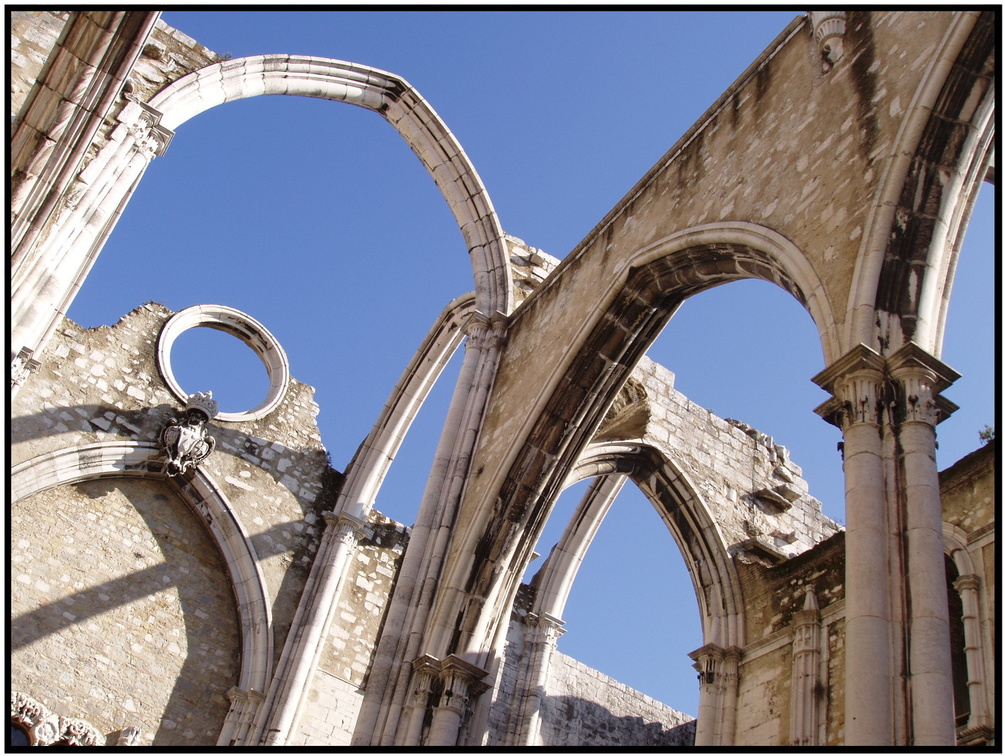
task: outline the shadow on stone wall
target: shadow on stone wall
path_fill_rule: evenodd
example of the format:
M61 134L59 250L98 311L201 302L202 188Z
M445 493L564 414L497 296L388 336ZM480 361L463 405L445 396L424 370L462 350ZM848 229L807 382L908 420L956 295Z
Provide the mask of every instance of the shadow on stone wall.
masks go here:
M660 722L646 721L642 716L618 716L598 702L572 696L547 696L542 703L542 722L541 733L545 746L591 747L693 747L695 739L696 719L670 726Z
M154 734L154 744L176 746L213 745L229 706L225 691L237 684L240 665L240 623L233 600L227 604L229 579L221 557L211 545L209 533L204 531L197 554L170 531L175 528L200 528L195 517L176 496L174 507L167 494L154 491L149 497L135 495L136 488L127 486L123 493L146 524L164 561L81 591L59 601L44 605L10 620L10 650L24 648L46 636L85 626L90 620L107 611L145 599L168 588L176 588L187 650L177 677L162 681L170 690ZM206 594L206 582L197 578L179 580L177 572L182 552L186 552L206 570L216 574L213 595ZM121 478L81 482L76 486L86 498L96 499L118 489ZM123 658L130 657L125 644L141 642L143 633L152 629L144 624L139 629L123 630L117 638L106 639ZM119 696L134 697L128 686L120 690L107 689L121 717ZM229 616L228 627L216 627L211 619L222 614ZM86 678L83 682L105 688L110 681ZM140 671L119 667L114 672L127 676ZM74 608L72 618L64 611L68 605ZM205 741L207 729L214 734L213 740ZM158 636L164 642L172 639Z

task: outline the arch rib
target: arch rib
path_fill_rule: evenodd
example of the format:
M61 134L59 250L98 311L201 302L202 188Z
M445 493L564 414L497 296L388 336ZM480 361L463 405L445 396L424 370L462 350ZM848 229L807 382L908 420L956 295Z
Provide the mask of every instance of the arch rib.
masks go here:
M297 95L349 103L378 113L399 132L433 178L447 202L463 235L473 266L477 306L482 313L510 312L513 302L507 243L489 195L470 160L440 117L412 86L395 75L359 64L311 56L263 55L220 62L194 72L163 88L149 103L162 114L161 125L172 130L197 114L225 102L260 95Z

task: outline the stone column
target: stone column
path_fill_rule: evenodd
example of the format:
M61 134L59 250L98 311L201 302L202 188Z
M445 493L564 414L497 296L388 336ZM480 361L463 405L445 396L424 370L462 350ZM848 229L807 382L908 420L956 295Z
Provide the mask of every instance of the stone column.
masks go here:
M11 278L11 347L20 351L28 350L36 356L43 355L45 347L76 295L139 180L153 157L164 154L174 133L160 125L161 113L144 103L130 102L121 111L109 141L86 167L80 171L59 199L62 209L47 227L44 240ZM12 385L12 398L21 384L16 383Z
M264 745L285 745L292 732L307 693L316 666L324 636L335 610L347 565L358 541L364 536L366 523L352 516L326 513L325 520L327 525L315 563L306 585L285 646L279 667L269 691L266 716L268 724L264 720L258 724L253 741L255 745L264 737Z
M707 644L688 655L695 661L693 666L697 670L700 692L695 741L695 746L712 746L718 744L719 712L721 703L722 683L720 672L724 651L716 644Z
M983 681L985 674L984 670L983 647L980 631L979 591L980 581L976 575L971 574L960 576L952 585L960 595L963 607L963 621L968 693L970 701L970 715L966 729L989 728L993 725L988 713L987 701Z
M879 407L884 380L884 361L875 351L860 344L812 379L835 397L817 408L816 412L842 429L845 482L846 523L845 614L845 666L846 686L845 709L845 746L892 746L890 626L889 528Z
M721 676L723 693L720 708L721 723L716 744L720 746L734 746L736 713L738 696L739 672L739 664L742 658L742 651L739 647L733 646L727 649L723 655Z
M411 701L403 707L401 716L402 726L399 730L399 745L406 743L417 744L421 742L422 729L426 711L433 688L434 681L439 678L440 668L440 662L430 655L424 655L412 661L412 694Z
M441 661L441 677L443 684L439 702L435 709L425 745L435 747L454 747L458 745L458 738L463 720L468 712L472 700L488 688L481 680L487 673L483 670L451 654Z
M906 514L905 546L908 619L909 667L913 731L912 746L954 746L953 688L940 488L936 458L936 423L956 407L937 395L959 377L957 373L926 353L913 343L908 343L888 359L888 367L897 395L898 435L903 479L900 488Z
M545 689L552 656L557 646L557 640L565 632L562 620L545 613L540 615L532 614L527 616L528 626L525 635L529 660L521 686L522 699L517 731L513 735L513 746L541 746L540 735L542 702L546 696Z
M465 328L467 339L464 359L409 545L404 556L370 678L374 693L365 697L353 745L418 745L414 742L402 743L397 734L402 712L411 689L409 660L447 645L439 642L435 632L449 633L449 628L437 627L435 619L430 618L453 528L488 398L494 381L502 346L506 338L506 319L499 317L490 319L476 312Z
M817 690L820 680L821 634L820 613L813 586L808 586L802 609L793 616L793 656L791 710L791 744L797 746L818 746L818 715Z
M243 690L234 686L227 693L227 697L232 702L216 745L223 746L239 746L248 745L247 738L251 732L258 709L265 697L262 693L252 690Z

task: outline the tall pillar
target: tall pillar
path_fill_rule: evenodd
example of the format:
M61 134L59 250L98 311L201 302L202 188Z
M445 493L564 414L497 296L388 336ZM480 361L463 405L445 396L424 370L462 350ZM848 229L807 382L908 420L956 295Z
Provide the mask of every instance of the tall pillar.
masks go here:
M224 746L239 746L248 745L248 738L252 731L258 709L265 697L262 693L252 690L243 690L234 686L227 692L227 696L231 703L217 745Z
M960 595L963 608L964 647L967 670L967 685L970 704L970 716L966 727L968 731L980 729L990 729L992 725L984 687L985 670L980 625L979 597L978 592L981 580L975 575L969 574L960 576L954 583L954 588Z
M889 529L880 416L880 400L884 383L884 359L873 350L860 344L812 379L835 397L817 408L816 412L843 430L846 520L845 617L845 746L892 746L891 687L893 669L890 656L890 606Z
M695 746L732 746L735 738L736 707L738 698L739 666L742 656L742 650L735 646L725 649L711 642L688 654L695 662L700 687L699 708L695 740Z
M960 376L912 343L906 345L888 359L888 368L897 396L898 435L902 477L900 491L906 516L905 541L905 570L909 607L908 628L910 689L913 731L912 746L954 746L953 688L940 488L936 458L935 426L943 414L948 415L956 406L939 397L939 393Z
M439 661L428 655L424 655L413 661L412 690L412 699L403 709L401 718L404 725L399 731L399 745L420 743L425 714L433 689L433 682L439 678L440 665Z

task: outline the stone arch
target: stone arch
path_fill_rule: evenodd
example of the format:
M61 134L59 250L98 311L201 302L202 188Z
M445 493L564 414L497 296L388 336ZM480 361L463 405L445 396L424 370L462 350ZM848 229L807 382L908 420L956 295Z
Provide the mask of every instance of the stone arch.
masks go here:
M160 126L172 130L200 112L229 101L266 94L297 95L349 103L378 113L400 133L431 175L446 200L467 244L473 267L477 305L482 313L509 312L513 305L512 282L506 240L487 191L463 149L435 111L408 82L392 74L358 64L317 57L288 55L261 55L219 62L191 73L168 85L151 99L149 105L161 113Z
M876 200L856 266L850 295L847 350L859 343L895 350L910 340L936 355L940 353L953 271L977 190L985 177L994 147L995 122L995 23L993 13L973 11L954 18L909 109L912 115L904 120L890 153L893 157L883 179L883 187Z
M340 491L337 512L365 520L372 507L390 466L407 433L438 377L464 338L466 326L474 315L474 294L467 294L455 299L443 310L401 375L368 435L345 471L345 480Z
M703 629L704 642L724 646L741 646L745 643L741 596L737 577L725 543L706 504L685 473L648 444L602 443L591 446L583 455L566 481L567 486L591 477L622 476L632 480L647 497L664 521L681 551L693 582ZM607 508L603 498L586 496L571 518L555 550L556 558L549 557L535 578L538 590L533 611L560 619L579 565L599 527Z
M221 490L205 471L197 468L191 476L184 480L165 478L163 455L157 445L143 442L109 442L69 448L46 454L16 465L11 471L11 501L15 502L50 488L97 478L152 477L171 481L180 497L204 524L224 557L236 600L241 626L241 661L238 687L244 690L264 691L272 675L273 645L270 602L253 544Z
M351 103L378 113L400 133L427 169L449 205L467 246L473 271L477 309L490 318L497 311L508 315L513 306L513 283L507 242L487 191L463 149L435 111L406 81L392 74L358 64L308 56L264 55L218 62L193 72L167 85L147 103L131 101L122 110L107 142L79 175L67 196L66 209L59 223L35 251L32 259L12 272L11 343L23 361L40 354L72 302L154 155L162 155L173 136L173 129L204 110L228 101L264 94L298 95Z
M793 243L771 229L748 222L707 224L678 232L631 255L616 270L615 280L564 360L565 371L558 374L531 422L529 432L503 476L494 507L480 512L462 550L467 554L450 582L466 592L463 606L445 610L441 616L460 618L447 647L436 652L485 654L505 618L517 584L564 480L597 430L628 375L685 299L713 286L751 277L775 283L793 295L809 312L819 331L825 360L835 357L837 348L836 325L827 295L811 264Z

